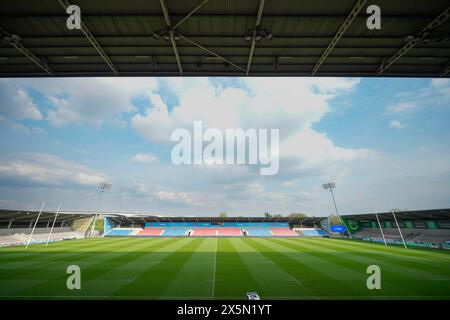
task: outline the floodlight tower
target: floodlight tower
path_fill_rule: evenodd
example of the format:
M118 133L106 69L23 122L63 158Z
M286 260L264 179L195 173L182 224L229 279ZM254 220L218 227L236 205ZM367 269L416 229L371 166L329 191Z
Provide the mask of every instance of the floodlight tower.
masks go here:
M100 204L101 204L102 196L105 190L107 190L111 189L112 185L113 184L105 183L100 183L98 187L102 190L101 191L98 202L96 210L94 217L93 223L90 232L89 237L92 237L92 233L93 233L97 216L99 212Z
M332 189L335 188L336 188L336 186L334 182L330 182L323 184L323 188L330 191L332 198L335 209L336 214L340 222L340 220L341 220L339 215L335 200L334 195Z

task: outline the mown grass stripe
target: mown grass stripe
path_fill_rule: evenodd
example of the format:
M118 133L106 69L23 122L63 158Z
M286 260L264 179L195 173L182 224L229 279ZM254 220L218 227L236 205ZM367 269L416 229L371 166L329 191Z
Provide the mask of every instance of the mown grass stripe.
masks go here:
M430 258L426 262L421 259L414 259L412 260L408 257L404 255L388 255L383 252L371 250L370 248L365 249L349 247L329 239L323 239L319 242L316 240L308 239L303 241L320 247L322 243L326 243L327 247L342 255L349 253L351 254L357 252L359 257L363 256L367 259L381 259L394 268L397 267L411 269L411 272L422 278L425 276L436 278L436 276L449 276L449 263L441 261L437 261L434 259L430 260Z
M112 293L114 295L125 295L129 294L134 295L149 295L160 296L170 281L176 276L180 269L187 261L193 253L202 243L206 239L200 238L184 238L190 240L182 246L171 252L166 252L166 256L157 263L143 270L139 274L132 282L121 287Z
M419 295L420 293L416 285L418 280L422 282L422 286L427 285L426 278L415 272L397 265L393 262L381 255L377 257L365 258L356 253L337 251L330 249L331 244L324 240L323 243L310 244L302 239L298 241L291 241L288 239L281 239L279 240L287 243L291 246L298 247L307 247L311 254L325 257L337 264L349 267L353 265L360 269L365 271L368 266L374 264L380 266L382 270L384 291L375 291L376 294L385 294L386 290L390 291L394 294ZM439 288L432 294L445 294L448 290L444 283L440 284L435 283ZM428 274L424 270L423 274Z
M333 295L338 296L343 295L356 294L359 296L368 295L367 291L363 285L364 281L362 275L354 270L343 268L329 261L325 261L319 257L310 255L306 250L299 250L299 248L288 250L288 247L275 243L265 239L260 239L258 244L254 244L255 248L265 256L276 264L278 264L293 276L302 281L305 286L318 297L325 295ZM358 281L358 285L354 286L355 281Z
M279 266L263 252L261 252L255 248L252 244L261 239L253 240L249 238L247 239L232 239L232 243L242 258L248 269L254 274L254 278L259 282L263 292L263 296L272 294L279 295L295 296L302 295L312 295L310 289L304 286L297 278L293 281L292 276L286 270Z
M214 297L217 299L246 299L246 292L254 292L263 293L263 289L256 279L254 275L247 266L236 248L232 243L231 238L219 238L217 250L219 252L216 263L215 292Z

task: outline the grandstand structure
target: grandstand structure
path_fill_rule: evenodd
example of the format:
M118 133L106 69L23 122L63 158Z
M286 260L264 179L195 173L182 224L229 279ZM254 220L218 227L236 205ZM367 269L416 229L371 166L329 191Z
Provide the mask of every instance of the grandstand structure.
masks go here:
M93 217L92 213L85 212L79 213L67 211L58 213L53 211L41 211L43 212L28 210L10 210L0 209L0 246L19 245L25 245L29 240L31 244L37 243L41 243L73 239L78 239L86 237L87 233L87 228ZM33 231L33 237L29 237Z
M324 218L316 217L307 217L302 219L276 218L221 218L207 217L203 218L199 217L169 217L141 216L106 215L104 221L104 226L105 236L165 237L290 237L313 236L325 237L329 236L327 232L320 227L320 221Z
M450 209L436 209L432 210L406 211L401 211L348 215L341 216L351 237L355 239L396 244L403 244L409 246L417 246L450 249Z
M0 245L22 245L28 243L44 243L48 241L58 241L72 239L80 239L93 236L124 237L245 237L343 237L344 234L331 233L326 223L328 218L320 217L290 218L240 217L221 218L217 217L177 217L163 216L147 213L103 213L103 230L90 233L95 212L85 212L66 211L57 213L53 211L43 211L39 216L39 211L15 210L0 210ZM343 215L342 220L346 227L348 237L355 240L361 240L409 246L450 249L450 209L437 209L431 210L371 213L350 215Z
M122 0L82 0L70 1L71 5L78 5L81 11L81 29L69 29L66 24L69 16L66 12L69 2L65 0L3 0L0 16L0 77L151 76L382 76L415 77L450 77L450 62L449 57L450 9L448 0L419 1L401 0L379 0L374 3L364 0L298 0L278 1L252 0L205 0L201 1L165 0L156 1L140 0L128 1L125 6ZM381 29L367 28L368 6L377 4L381 12Z

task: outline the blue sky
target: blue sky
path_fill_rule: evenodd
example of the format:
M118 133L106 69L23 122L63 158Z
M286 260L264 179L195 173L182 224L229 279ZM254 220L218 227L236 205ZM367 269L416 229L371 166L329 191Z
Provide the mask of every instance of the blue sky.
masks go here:
M336 198L341 213L358 213L388 210L392 208L419 209L450 207L450 79L352 78L58 78L41 79L0 79L0 208L36 209L45 200L47 209L55 209L60 202L65 210L94 210L98 195L97 183L107 181L114 185L105 195L102 210L157 213L172 215L216 215L223 210L232 215L262 215L265 210L275 213L305 212L312 215L328 215L333 209L330 197L320 186L331 179L337 183ZM202 120L205 126L222 130L240 128L280 129L280 171L275 176L262 176L252 165L188 165L176 166L171 162L170 153L175 143L170 140L171 132L177 128L192 129L194 120Z

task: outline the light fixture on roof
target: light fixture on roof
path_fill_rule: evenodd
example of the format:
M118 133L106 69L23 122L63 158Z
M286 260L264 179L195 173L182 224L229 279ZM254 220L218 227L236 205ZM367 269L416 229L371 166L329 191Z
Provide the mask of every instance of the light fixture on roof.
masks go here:
M273 38L273 34L266 29L264 29L257 27L259 28L248 29L246 34L243 38L247 41L252 41L254 36L255 41L258 42L262 40L270 40Z
M12 34L0 28L0 42L13 43L17 43L21 41L21 37L15 34Z
M156 40L160 40L158 39L162 38L167 41L170 41L171 39L170 35L171 31L173 33L173 37L175 41L179 41L180 40L180 36L178 32L170 29L168 28L164 29L160 29L156 31L153 32L152 35Z
M406 37L404 38L405 42L411 42L416 43L427 44L432 41L437 42L446 42L450 41L450 32L442 30L432 30L428 31L420 31Z

